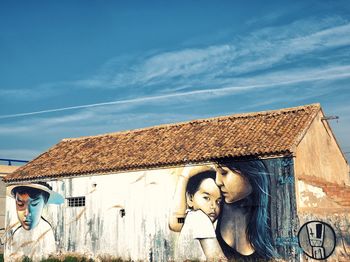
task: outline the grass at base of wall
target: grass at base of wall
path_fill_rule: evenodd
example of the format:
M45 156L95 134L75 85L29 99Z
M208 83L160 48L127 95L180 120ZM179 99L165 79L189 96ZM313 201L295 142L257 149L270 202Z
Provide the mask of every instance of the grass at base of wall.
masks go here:
M0 254L0 262L4 262L3 254Z
M62 256L56 256L45 259L40 260L40 262L95 262L95 260L94 259L85 257L81 255L65 255L67 256L60 255ZM123 260L122 258L118 258L110 256L99 256L97 261L110 262L135 262L132 260ZM31 258L27 257L23 257L22 262L34 262ZM0 262L4 262L2 253L1 255L0 253ZM185 260L188 262L199 262L199 260Z
M81 255L77 255L73 254L75 255L68 255L54 256L44 259L43 259L39 262L95 262L95 260L91 258L85 257ZM109 256L99 256L99 261L114 262L129 262L133 260L124 260L120 258L117 258ZM34 262L31 258L27 257L23 257L21 262ZM0 262L3 262L3 260L0 260Z

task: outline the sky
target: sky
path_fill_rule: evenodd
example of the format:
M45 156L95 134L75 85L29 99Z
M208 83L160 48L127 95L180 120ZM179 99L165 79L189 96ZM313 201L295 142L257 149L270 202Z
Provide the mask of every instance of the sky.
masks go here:
M104 0L19 1L1 0L0 5L0 158L30 160L47 150L64 138L88 136L210 117L278 109L320 102L326 116L339 116L338 120L329 121L341 147L349 159L350 141L350 1L305 0L301 1L193 1L120 1Z

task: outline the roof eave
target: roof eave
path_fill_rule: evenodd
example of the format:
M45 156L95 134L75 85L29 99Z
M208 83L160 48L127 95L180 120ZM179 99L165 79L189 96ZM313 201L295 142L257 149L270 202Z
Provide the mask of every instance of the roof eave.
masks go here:
M138 166L128 166L121 168L117 169L109 168L103 169L78 172L51 174L40 176L30 176L19 178L18 177L5 179L7 178L5 176L3 180L7 185L20 183L24 182L50 181L67 178L87 176L104 174L103 175L120 173L141 171L148 170L163 169L180 167L188 164L197 165L206 164L211 163L218 159L233 159L238 161L241 160L266 159L285 157L294 157L293 151L287 150L276 152L267 152L259 154L248 155L234 156L220 156L204 159L188 161L181 161L169 163L156 163L148 165ZM20 170L16 174L20 175Z

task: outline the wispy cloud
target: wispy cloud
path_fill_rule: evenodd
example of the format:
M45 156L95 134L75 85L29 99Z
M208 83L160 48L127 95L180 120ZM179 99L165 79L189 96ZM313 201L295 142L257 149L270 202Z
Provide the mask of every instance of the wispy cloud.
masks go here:
M6 115L0 115L0 119L4 119L27 116L58 112L108 106L114 105L143 104L158 101L167 101L176 98L191 99L196 98L202 100L211 99L232 94L252 91L252 89L257 89L279 87L284 87L300 83L312 81L330 80L346 78L350 78L350 65L348 66L337 66L328 68L316 69L307 69L300 68L296 70L281 71L249 78L242 78L233 80L239 85L226 87L197 90L164 94L153 96L145 96L137 98L90 104L68 107L21 113ZM69 121L76 121L77 119L73 116L69 116L64 118L55 119L56 124ZM84 117L90 117L87 113ZM330 88L334 91L334 87ZM25 127L20 127L18 128L22 129ZM317 94L321 93L319 90Z
M287 88L300 83L327 81L336 81L350 78L350 64L347 60L328 59L326 63L315 64L321 53L329 55L327 51L341 47L345 48L342 53L349 57L350 35L350 22L340 17L328 17L321 20L312 19L296 21L290 24L260 29L240 37L236 36L231 43L206 47L154 53L135 59L131 57L116 58L109 61L91 78L70 82L62 82L41 85L47 95L62 86L71 86L77 88L101 89L105 88L125 91L121 98L100 103L86 104L5 115L0 115L0 119L4 119L38 115L50 113L72 111L80 111L65 117L46 119L41 125L45 122L47 126L54 125L63 125L79 121L90 121L94 116L93 111L99 110L107 112L107 107L111 107L111 111L125 112L134 107L155 102L159 105L167 103L194 101L203 101L236 94L276 88ZM323 90L315 91L315 96L328 92L337 86L327 87L323 86ZM267 105L273 103L279 97L265 101L255 101L261 105ZM24 126L18 126L11 130L15 132L25 132L28 127ZM0 133L8 133L12 127L7 127L3 125L0 129ZM85 113L80 113L81 109L85 109ZM6 96L11 91L4 91ZM138 95L128 96L129 93ZM311 91L309 97L314 96ZM298 66L292 66L297 62ZM27 94L23 89L23 95Z
M247 35L233 38L232 43L211 46L204 48L196 48L158 53L142 59L135 64L130 64L128 68L119 70L118 65L109 62L109 74L97 75L92 78L79 81L74 84L92 88L117 88L122 89L135 88L139 90L145 89L157 92L164 92L163 88L168 88L170 93L172 88L191 89L227 85L227 79L232 82L232 78L241 76L243 74L260 74L262 70L266 70L298 60L305 60L302 56L307 55L312 58L316 58L318 52L350 45L350 22L339 17L328 17L320 21L315 19L297 21L291 24L275 27L270 27L255 31ZM115 70L112 69L115 65Z
M222 88L221 92L245 88L249 91L252 86L266 86L270 80L272 86L276 86L278 82L282 85L296 77L312 79L340 78L347 77L347 72L335 72L343 66L347 69L349 62L332 61L332 64L325 64L315 67L314 63L318 61L320 54L341 47L346 48L350 47L350 24L348 20L338 16L334 16L321 19L306 19L279 26L266 27L240 36L236 36L228 43L199 48L190 48L179 50L154 53L137 57L129 56L114 58L106 62L92 77L75 81L64 81L55 83L43 84L39 90L47 90L43 92L31 92L30 96L39 96L44 93L48 96L57 92L62 92L63 86L78 89L86 88L99 90L104 89L120 91L121 100L91 105L65 107L65 110L86 108L93 106L143 102L149 100L192 94L197 94L196 91L206 93L217 92ZM302 67L305 73L292 71L293 63L298 63L298 68ZM2 95L14 95L17 91L6 90ZM42 113L56 112L61 109L41 110ZM333 72L329 76L325 75L325 70L331 71L334 66ZM24 89L20 90L24 97L29 94ZM139 97L130 96L138 92ZM306 74L312 72L312 77ZM309 61L313 61L311 67Z
M0 127L0 136L16 135L18 137L24 137L28 138L33 137L41 144L40 137L51 137L56 139L56 142L63 138L85 136L131 129L155 125L171 123L199 118L204 116L188 113L158 112L154 113L150 112L144 112L140 113L136 112L127 112L116 114L118 108L113 106L104 108L91 108L87 110L80 111L61 116L34 117L22 119L17 121L5 124ZM7 156L11 150L0 150L0 153L5 152Z

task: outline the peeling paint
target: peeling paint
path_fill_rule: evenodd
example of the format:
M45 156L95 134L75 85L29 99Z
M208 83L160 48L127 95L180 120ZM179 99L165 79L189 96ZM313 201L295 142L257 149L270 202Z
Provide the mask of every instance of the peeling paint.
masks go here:
M330 199L321 187L319 187L312 185L308 184L305 182L301 180L299 180L297 186L298 184L299 198L299 207L303 208L304 207L321 208L325 208L329 207L330 208L339 207L339 206L334 200Z
M168 222L177 181L182 172L183 167L166 169L121 173L115 174L68 178L50 182L54 190L66 197L85 197L85 207L68 207L67 203L57 206L48 206L45 215L53 226L58 252L63 253L74 252L94 258L103 257L119 257L125 260L160 261L169 261L174 260L177 240L179 236L177 232L172 232L169 228ZM300 224L296 206L296 186L301 197L300 201L304 206L315 207L328 203L327 195L321 188L299 181L295 183L293 158L277 158L263 161L267 168L270 202L268 211L271 217L270 222L271 234L277 252L282 259L292 258L296 262L300 257L300 251L294 242L281 240L296 239ZM6 211L6 232L10 233L18 223L13 198L6 198L9 207ZM347 234L343 241L347 242ZM28 245L24 241L21 245Z

